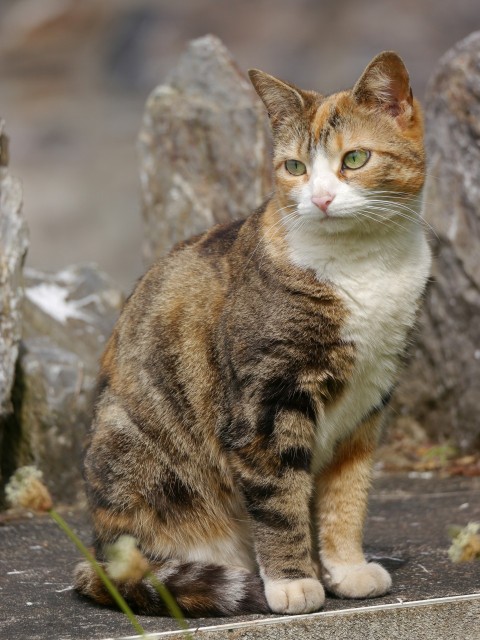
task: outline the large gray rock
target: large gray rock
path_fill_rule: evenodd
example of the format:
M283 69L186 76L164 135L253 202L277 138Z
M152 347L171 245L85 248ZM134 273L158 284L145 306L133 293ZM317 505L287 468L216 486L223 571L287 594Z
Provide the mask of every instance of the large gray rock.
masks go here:
M42 470L55 499L70 502L79 497L82 488L80 468L86 435L90 425L98 361L113 327L124 298L107 276L92 265L75 265L53 274L25 268L25 295L23 337L17 370L15 418L18 430L13 453L17 466L32 462Z
M18 405L16 418L20 427L21 439L16 446L16 465L33 464L42 470L55 500L74 502L81 494L81 464L87 431L90 422L95 380L78 354L61 348L49 337L29 338L21 344L18 383L21 387L21 400Z
M426 299L415 354L397 394L397 407L403 413L410 414L423 425L434 441L449 439L463 450L480 447L480 66L480 32L475 32L459 43L441 59L429 85L426 100L426 136L429 164L425 198L427 223L433 227L432 246L434 255L433 278Z
M123 303L123 296L108 276L91 264L69 266L57 273L48 273L30 268L24 270L25 288L23 338L50 336L59 347L77 354L81 359L89 372L94 374L98 367L98 359L112 330L120 309Z
M246 216L260 204L271 187L270 159L269 155L270 143L264 108L247 79L241 74L229 53L220 41L211 35L192 41L165 84L157 87L149 97L139 138L143 209L146 226L144 254L148 263L170 249L172 245L217 223Z
M22 315L21 306L23 297L22 282L22 268L28 245L28 236L26 224L22 214L22 193L20 181L10 175L7 167L8 163L8 140L4 130L4 121L0 119L0 421L11 412L11 393L21 331L21 321Z
M5 133L4 121L0 119L0 504L2 503L3 485L11 470L10 456L7 450L8 444L14 434L12 393L21 331L23 290L22 285L22 268L28 245L28 236L27 227L22 214L22 190L19 180L10 175L8 168L8 139Z

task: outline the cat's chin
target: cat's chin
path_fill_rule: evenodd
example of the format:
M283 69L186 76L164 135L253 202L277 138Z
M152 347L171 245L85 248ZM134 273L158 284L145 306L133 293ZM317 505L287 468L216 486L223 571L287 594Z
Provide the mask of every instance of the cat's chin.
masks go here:
M366 230L365 224L355 215L349 215L330 213L327 214L319 212L314 215L307 215L299 219L303 221L298 226L303 233L318 233L322 234L327 233L344 233L353 232L357 230ZM289 231L295 231L294 225Z
M289 232L295 234L299 231L301 236L305 235L346 234L354 233L357 236L370 236L372 233L377 234L390 231L389 230L397 231L402 228L406 230L407 226L405 223L401 226L387 214L381 219L373 219L369 216L362 215L362 210L349 212L350 213L322 212L316 212L302 215L298 218L299 222L290 223L287 227Z

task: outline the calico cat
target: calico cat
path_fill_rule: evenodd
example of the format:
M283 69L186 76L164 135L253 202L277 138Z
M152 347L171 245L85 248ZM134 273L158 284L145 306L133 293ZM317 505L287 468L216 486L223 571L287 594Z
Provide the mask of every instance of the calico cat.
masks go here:
M250 612L304 613L319 610L324 602L324 588L342 598L378 597L391 589L391 576L378 564L364 560L362 534L374 452L384 409L393 388L429 271L430 255L418 210L425 172L421 107L412 96L406 66L394 52L383 52L371 61L353 89L326 96L298 88L258 70L250 71L250 79L267 109L273 134L275 191L269 200L248 218L218 226L175 247L167 257L149 269L128 300L103 355L99 380L99 393L85 465L86 486L93 520L97 558L105 560L104 549L122 534L132 534L154 570L188 616L244 614ZM120 584L121 592L136 611L146 614L165 614L164 604L147 580ZM102 604L112 604L110 597L88 563L79 564L75 573L76 590Z

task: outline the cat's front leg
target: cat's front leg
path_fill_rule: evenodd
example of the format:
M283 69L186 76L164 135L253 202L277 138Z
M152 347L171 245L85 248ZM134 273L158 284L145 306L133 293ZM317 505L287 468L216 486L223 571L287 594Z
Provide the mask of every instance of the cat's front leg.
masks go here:
M322 567L322 579L327 589L340 597L349 598L364 598L380 596L388 592L391 586L391 577L383 567L376 563L368 563L365 558L362 547L364 521L366 513L368 491L370 486L373 455L377 441L381 415L375 412L364 421L348 439L339 445L332 460L322 471L316 479L316 508L319 527L319 542Z
M313 483L310 471L311 450L314 425L311 419L297 409L277 407L271 413L270 418L253 421L242 417L242 428L231 431L244 434L237 443L232 442L230 448L231 458L241 483L246 509L250 517L257 560L265 587L265 594L270 609L276 613L296 614L317 611L323 604L325 596L323 588L317 577L312 560L309 506ZM257 411L265 418L266 414L264 408Z

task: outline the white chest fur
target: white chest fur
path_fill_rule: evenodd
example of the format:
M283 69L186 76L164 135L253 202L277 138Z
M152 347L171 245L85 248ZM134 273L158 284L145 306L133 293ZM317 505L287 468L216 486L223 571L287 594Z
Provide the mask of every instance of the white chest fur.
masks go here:
M419 299L424 288L430 265L430 252L421 227L413 223L410 228L384 229L378 234L369 235L312 233L311 229L290 231L288 237L292 259L297 265L314 269L319 279L331 283L348 311L342 333L343 339L354 342L356 356L353 374L340 400L324 411L319 417L317 444L313 467L321 467L330 458L335 444L353 430L372 408L381 403L383 397L392 389L397 377L399 359L405 347L408 332L414 322Z

